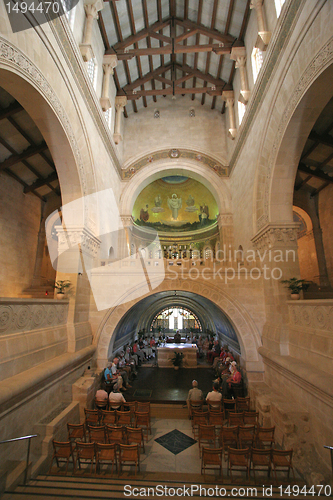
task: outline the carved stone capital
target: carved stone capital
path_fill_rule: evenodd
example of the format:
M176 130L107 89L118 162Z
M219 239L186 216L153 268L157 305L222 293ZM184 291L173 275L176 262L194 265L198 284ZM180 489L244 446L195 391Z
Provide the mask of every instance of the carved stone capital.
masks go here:
M69 250L73 249L77 250L77 246L80 246L82 252L89 254L93 257L96 257L100 246L101 241L90 231L86 228L78 227L80 226L72 227L68 227L67 226L65 230L62 226L56 226L55 228L57 232L58 238L58 248L59 254Z
M114 141L116 145L120 143L122 139L122 137L120 133L114 133L113 136Z
M103 0L84 0L84 6L87 16L87 7L90 14L91 11L91 13L96 12L97 17L98 16L98 12L102 10L104 6L104 4Z
M217 218L219 228L227 226L232 226L233 224L233 215L231 214L219 214Z
M100 98L100 102L103 112L105 112L106 111L112 107L112 105L111 101L109 97L102 97Z
M297 232L299 227L299 223L287 223L283 224L275 223L269 223L262 228L251 240L255 248L259 250L268 250L274 248L297 248Z
M124 227L129 227L133 225L133 219L132 215L120 215L120 218Z
M90 43L81 43L79 47L84 62L88 62L89 61L95 57L94 54L92 47Z
M103 56L103 69L105 73L108 73L113 75L113 71L116 66L117 66L118 60L116 55L114 54L107 54Z
M123 109L127 104L127 97L125 96L116 96L115 101L115 105L117 110L123 111Z
M246 60L246 48L244 47L233 47L231 51L230 56L231 59L236 61L236 68L240 67L241 66L245 66Z
M226 102L226 106L228 107L232 107L234 104L234 93L231 89L230 91L223 91L222 94L222 99Z

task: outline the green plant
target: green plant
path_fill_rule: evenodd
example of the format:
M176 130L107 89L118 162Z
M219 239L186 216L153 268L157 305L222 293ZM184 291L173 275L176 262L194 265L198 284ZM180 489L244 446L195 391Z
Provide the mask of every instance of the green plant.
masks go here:
M68 280L59 280L54 283L54 288L58 290L58 293L64 294L66 289L71 287L71 282Z
M183 361L184 356L185 355L181 352L174 351L175 356L172 359L171 357L171 361L176 368L176 366L180 367Z
M288 280L281 280L281 283L286 284L286 288L290 289L292 294L298 294L302 290L306 291L309 287L311 283L307 282L306 280L298 279L294 277Z

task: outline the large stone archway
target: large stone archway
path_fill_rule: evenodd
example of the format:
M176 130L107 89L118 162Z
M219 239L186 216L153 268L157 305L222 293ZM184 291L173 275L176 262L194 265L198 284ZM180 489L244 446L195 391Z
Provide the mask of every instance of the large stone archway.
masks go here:
M159 285L155 289L152 282L152 287L154 291L147 294L143 293L139 299L126 302L126 296L131 296L132 290L128 292L122 297L120 305L108 310L104 316L95 335L94 342L97 346L95 358L99 368L103 368L107 362L110 343L114 341L113 336L117 326L123 317L137 302L146 297L162 291L179 290L190 291L211 301L222 311L232 324L240 345L243 358L250 380L252 376L257 380L261 378L263 367L260 355L258 353L258 349L262 344L260 335L257 327L253 319L250 314L240 301L231 296L230 294L216 286L203 280L194 281L178 279L176 280L165 280ZM144 289L145 285L143 283L142 288Z

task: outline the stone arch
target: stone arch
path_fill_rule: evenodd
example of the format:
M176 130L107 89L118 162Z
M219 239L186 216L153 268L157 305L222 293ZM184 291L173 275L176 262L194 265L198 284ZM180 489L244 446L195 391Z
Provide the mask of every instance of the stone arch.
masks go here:
M199 296L202 296L212 301L227 317L235 330L241 349L243 358L246 365L247 372L263 372L263 367L262 360L258 353L258 349L262 344L261 338L257 327L252 317L245 307L236 299L232 297L223 290L212 284L199 279L194 283L187 280L176 279L178 280L165 280L158 286L154 289L154 282L151 283L153 292L145 293L138 299L126 302L126 296L130 297L133 292L133 290L127 292L119 301L120 305L110 309L106 313L98 328L94 341L97 346L95 357L99 368L105 367L108 357L109 344L114 341L113 335L117 325L123 316L139 301L144 298L162 291L179 290L191 291ZM141 284L144 291L145 289L145 284Z
M294 183L299 160L306 140L321 111L332 96L333 62L333 39L329 40L313 58L299 78L280 118L273 111L265 129L270 130L273 126L274 121L279 120L279 124L272 143L268 144L272 136L267 132L262 144L262 151L266 148L271 152L268 160L262 159L259 166L256 187L256 230L260 229L268 223L279 223L292 222L292 214ZM278 90L282 92L282 87Z
M47 144L57 170L62 197L62 204L66 203L88 194L88 180L78 144L69 119L64 108L52 87L38 68L26 55L6 40L0 37L0 75L2 87L12 95L24 108L37 125ZM86 219L89 214L85 214Z
M215 172L196 161L182 158L178 159L172 159L168 158L159 160L149 164L138 172L132 178L126 185L122 193L120 200L120 214L131 214L135 200L141 191L149 184L155 180L160 178L164 175L181 175L188 176L200 182L212 192L217 202L220 213L231 213L231 195L227 179L219 177Z

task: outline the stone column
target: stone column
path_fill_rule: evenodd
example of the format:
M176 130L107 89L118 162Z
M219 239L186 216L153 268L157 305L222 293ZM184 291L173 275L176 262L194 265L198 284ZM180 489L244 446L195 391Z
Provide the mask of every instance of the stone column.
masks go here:
M297 241L298 223L269 223L260 230L255 236L252 241L257 253L257 258L256 265L260 270L263 281L266 316L266 322L264 325L262 338L264 347L281 355L289 355L289 332L288 328L289 318L289 311L287 301L290 300L290 291L280 281L300 276Z
M121 119L123 114L124 108L127 104L127 100L126 96L117 96L115 100L116 115L115 120L115 125L114 138L115 144L119 144L122 139L121 130Z
M256 47L263 51L265 51L270 40L271 36L271 32L266 30L266 25L263 8L263 0L251 0L250 8L255 9L257 17L258 29L258 35L255 46Z
M330 288L330 284L328 276L324 247L322 237L322 230L319 224L319 219L318 222L318 226L313 220L313 233L314 241L316 249L318 265L319 273L319 281L320 287L326 288Z
M86 21L83 38L83 42L80 44L80 50L84 61L87 62L94 57L94 55L91 43L92 39L92 35L93 23L94 19L98 19L98 12L103 9L104 4L102 0L84 0L84 5L86 16Z
M220 238L221 250L224 251L224 255L227 257L229 250L233 251L234 245L234 233L233 218L232 214L225 213L227 214L219 214L217 219L219 230Z
M241 88L241 93L240 91L242 97L241 101L245 104L247 103L249 99L251 94L249 89L246 68L246 51L245 47L233 47L230 55L231 59L236 61L235 68L239 68L240 72Z
M234 93L231 89L231 91L223 91L222 94L222 98L226 103L226 107L228 108L229 114L229 137L233 140L235 139L237 132L236 126L235 124L234 103Z
M101 106L104 112L113 106L112 105L109 96L109 90L110 76L114 74L114 69L117 65L118 60L116 55L104 55L103 60L103 70L104 72L102 90L102 95L100 100Z

